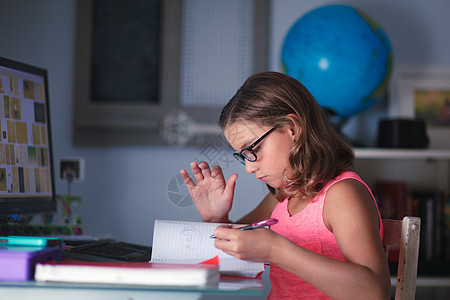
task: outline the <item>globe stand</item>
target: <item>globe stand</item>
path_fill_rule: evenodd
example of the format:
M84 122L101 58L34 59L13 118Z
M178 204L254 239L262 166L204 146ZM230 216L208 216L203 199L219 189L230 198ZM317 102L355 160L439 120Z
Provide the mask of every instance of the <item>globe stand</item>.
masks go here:
M325 113L328 119L330 124L335 131L340 134L343 135L342 131L341 130L342 126L347 122L348 118L342 118L338 116L337 115L333 109L325 108L324 109Z
M359 141L352 140L345 135L342 131L342 126L347 122L349 118L344 118L337 116L337 115L333 109L325 108L324 109L325 113L328 119L331 126L336 132L342 136L347 140L355 147L362 147L362 145Z

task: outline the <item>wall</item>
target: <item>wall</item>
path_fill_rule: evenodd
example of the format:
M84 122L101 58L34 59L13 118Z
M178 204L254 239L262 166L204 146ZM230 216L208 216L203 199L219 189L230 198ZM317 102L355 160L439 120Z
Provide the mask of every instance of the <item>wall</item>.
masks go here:
M49 73L50 104L54 150L54 160L65 157L85 157L86 171L85 182L72 184L72 192L82 196L83 204L80 209L86 234L97 236L109 236L120 240L150 245L152 239L153 223L155 219L170 219L199 220L199 216L191 203L186 207L172 203L168 196L168 184L178 175L181 168L188 168L190 162L196 159L206 159L201 148L139 147L92 148L75 147L71 144L73 87L75 20L75 1L69 0L62 1L56 0L31 1L25 0L11 1L1 0L0 5L0 56L20 61L48 69ZM225 174L237 173L241 176L237 186L247 187L238 191L236 204L230 216L233 219L237 219L247 211L251 210L264 195L264 186L245 173L241 165L234 160L230 160L230 166L224 166ZM56 179L57 193L67 193L66 183ZM170 190L178 188L181 195L187 195L186 188L175 183Z
M83 148L71 145L71 113L74 87L73 80L75 17L75 0L69 0L18 0L12 1L0 0L0 56L21 61L48 69L50 82L50 94L55 160L64 157L84 157L86 161L86 176L84 182L74 184L72 188L73 193L81 195L83 199L81 210L86 234L94 235L109 235L119 240L147 244L151 243L153 223L156 218L171 219L200 220L193 206L181 207L172 203L168 196L168 185L179 172L179 168L186 168L193 159L205 157L199 148L144 147ZM341 3L354 5L366 11L382 24L393 45L396 64L409 64L413 63L450 65L450 43L447 30L450 26L450 19L446 15L450 10L450 2L443 0L422 1L418 0L405 0L391 1L385 0L341 1L307 0L273 0L271 6L270 69L280 71L278 60L281 42L288 29L301 14L322 4ZM266 188L251 175L247 175L237 162L233 162L224 168L227 175L237 171L240 177L237 186L236 202L231 214L231 219L236 219L255 206L264 194ZM375 133L376 119L386 113L386 103L382 102L370 111L352 120L344 130L354 136L367 136L372 140ZM58 193L66 193L66 184L58 179L56 185ZM181 184L179 194L186 195L186 190ZM171 189L179 187L176 182Z

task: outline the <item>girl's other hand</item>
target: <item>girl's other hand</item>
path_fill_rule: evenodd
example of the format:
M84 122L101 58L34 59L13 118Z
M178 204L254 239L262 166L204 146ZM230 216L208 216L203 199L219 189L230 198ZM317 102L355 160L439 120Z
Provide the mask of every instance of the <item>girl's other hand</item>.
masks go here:
M228 222L228 214L231 209L234 195L234 190L238 174L232 174L226 181L222 171L222 169L218 166L214 166L211 170L207 162L200 162L198 165L195 161L190 164L195 181L190 177L185 169L181 169L180 173L187 187L195 205L203 221L210 222Z

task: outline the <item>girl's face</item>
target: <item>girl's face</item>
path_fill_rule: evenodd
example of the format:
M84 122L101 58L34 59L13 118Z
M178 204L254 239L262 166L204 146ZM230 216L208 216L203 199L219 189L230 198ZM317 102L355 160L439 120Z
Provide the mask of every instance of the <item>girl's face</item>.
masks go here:
M246 172L250 174L254 173L257 178L275 188L280 188L284 187L288 184L283 177L283 173L288 179L292 173L289 161L289 154L294 142L294 135L293 128L286 126L279 126L257 144L253 149L257 156L257 160L253 162L245 160L245 166ZM250 122L236 122L224 128L224 134L231 145L236 151L240 151L253 143L268 131L272 127L258 125Z

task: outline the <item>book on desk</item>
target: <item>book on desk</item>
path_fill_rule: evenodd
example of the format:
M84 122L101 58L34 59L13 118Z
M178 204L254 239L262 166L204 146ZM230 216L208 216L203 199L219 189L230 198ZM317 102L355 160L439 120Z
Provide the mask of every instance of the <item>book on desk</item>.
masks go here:
M217 286L219 282L220 278L217 265L209 264L183 265L166 264L142 262L99 262L81 261L70 259L65 259L59 263L40 263L36 265L35 280L40 281L80 283L105 284L139 285L146 286L177 286L208 287Z

